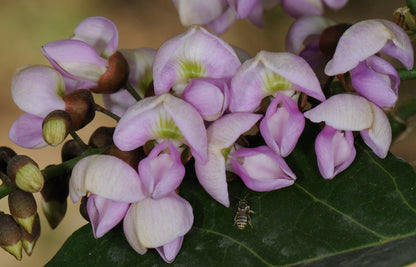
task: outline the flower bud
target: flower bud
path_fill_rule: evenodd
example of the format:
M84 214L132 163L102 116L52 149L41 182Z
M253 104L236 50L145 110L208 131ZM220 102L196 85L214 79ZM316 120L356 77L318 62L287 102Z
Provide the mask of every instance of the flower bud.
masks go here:
M64 143L64 144L62 147L61 153L61 157L63 162L74 158L80 156L85 150L84 148L79 145L79 143L74 140L71 139Z
M14 151L10 148L5 146L1 146L0 149L0 171L6 174L7 170L8 161L15 156L16 156L16 152Z
M327 28L322 32L321 37L319 43L319 48L320 50L325 56L328 60L332 59L332 58L334 54L339 40L343 34L351 25L352 24L347 24L343 23L345 24L338 24Z
M63 99L66 105L65 111L71 116L73 129L76 131L82 128L94 119L95 115L95 103L92 95L90 91L85 89L80 89L71 92L63 97Z
M23 155L15 155L9 162L7 168L7 175L16 186L20 189L24 191L33 193L41 190L44 184L44 178L41 172L38 167L37 163L27 156Z
M94 148L99 148L111 145L113 144L113 136L115 128L113 127L98 127L92 134L89 140L89 141L88 145Z
M69 174L65 174L60 176L47 180L41 192L42 198L41 203L42 209L47 220L51 228L54 229L57 227L64 217L66 213L67 207L67 199L69 192Z
M120 52L116 51L115 53L108 58L108 67L106 71L99 79L97 88L90 89L95 93L100 93L107 94L116 92L123 87L126 82L128 78L129 73L129 69L128 62Z
M62 143L65 139L69 133L69 131L72 126L72 120L70 115L66 112L62 110L55 110L48 114L43 121L42 126L42 137L48 144L52 146L56 146Z
M89 197L85 196L81 198L80 207L79 206L79 211L81 215L86 221L90 222L90 221L87 209L88 198Z
M0 212L0 246L14 256L17 260L21 260L22 256L22 233L20 228L18 224L16 223L11 215L5 214L2 212Z
M129 164L132 168L137 170L138 162L139 164L140 160L146 157L146 155L142 149L141 148L134 150L128 151L124 151L120 150L117 146L113 145L106 150L103 154L108 155L110 155L118 158Z
M26 230L22 229L22 242L23 248L28 256L30 256L31 255L36 242L38 239L40 235L40 221L39 216L37 213L34 221L32 229L32 233L28 233Z
M37 214L37 207L36 202L32 193L26 192L16 188L14 188L11 192L8 197L8 201L10 212L13 217L17 223L21 225L28 233L32 233L32 229L35 218Z

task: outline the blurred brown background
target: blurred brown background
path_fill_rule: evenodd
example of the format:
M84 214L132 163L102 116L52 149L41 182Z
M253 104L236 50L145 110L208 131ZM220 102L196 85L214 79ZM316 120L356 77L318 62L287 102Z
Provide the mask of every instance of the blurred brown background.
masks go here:
M119 30L120 48L159 47L164 41L186 30L180 24L175 10L170 0L91 0L87 1L79 0L2 0L0 11L0 34L2 42L0 44L0 123L1 127L0 136L1 145L9 146L19 153L29 155L37 161L41 168L54 163L59 163L60 157L59 148L47 148L39 150L31 150L19 148L8 140L8 128L22 112L12 102L10 90L11 78L16 68L28 64L48 64L40 52L40 47L47 42L68 38L78 23L88 16L104 16L115 22ZM284 51L284 41L285 35L293 20L282 12L275 10L266 13L265 29L257 29L246 21L239 21L222 37L231 44L241 47L254 56L259 50ZM74 204L68 199L69 210L62 223L53 232L40 211L42 234L31 257L24 255L22 261L17 261L7 253L0 250L0 266L43 266L57 251L70 234L85 223L78 212L78 204ZM368 0L362 1L351 0L343 10L336 12L328 12L327 15L341 22L355 22L370 18L379 18L392 19L393 10L404 5L405 1L389 0L372 1ZM414 129L402 140L393 146L392 151L397 155L404 158L416 167L416 135ZM99 115L93 124L80 131L81 135L86 141L89 133L99 125L115 125L112 121ZM400 89L401 99L411 96L416 96L416 82L403 82ZM8 213L7 200L0 200L0 210ZM38 198L38 205L40 209L40 202Z

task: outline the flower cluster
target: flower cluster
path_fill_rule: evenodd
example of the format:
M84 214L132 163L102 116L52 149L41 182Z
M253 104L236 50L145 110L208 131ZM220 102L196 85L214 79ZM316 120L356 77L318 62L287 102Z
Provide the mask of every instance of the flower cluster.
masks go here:
M226 207L230 206L227 183L227 172L235 173L250 190L261 192L275 190L295 184L296 176L285 161L294 149L305 127L305 118L322 125L322 130L314 142L319 169L324 178L331 179L351 165L355 158L354 133L359 132L365 143L381 158L386 157L391 141L391 128L383 109L391 108L396 104L400 79L394 67L380 55L385 54L399 60L408 69L413 68L413 51L407 34L396 25L386 20L368 20L352 25L337 24L334 20L321 17L324 3L334 9L341 8L347 1L283 1L279 4L296 20L287 37L287 52L260 51L253 57L199 26L191 26L186 32L168 40L158 49L118 50L118 31L113 22L103 17L88 17L76 27L71 38L45 44L41 50L52 66L32 65L18 69L12 83L13 100L25 113L11 126L9 138L21 147L36 148L63 143L69 133L76 141L65 142L65 160L78 158L69 179L63 181L73 202L82 201L86 217L91 223L95 237L100 238L122 221L125 236L132 248L141 255L154 247L166 262L172 262L181 248L184 236L192 227L194 216L190 203L178 194L188 166L194 167L198 182L214 199ZM263 10L278 5L279 1L190 1L172 0L184 25L206 25L218 33L224 32L236 19L248 18L256 25L261 26ZM105 112L117 121L115 128L99 128L85 145L75 133L93 120L96 111ZM321 88L321 81L331 81L336 77L345 88L345 92L334 94ZM46 209L54 226L58 224L64 213L59 216ZM95 103L93 93L102 95L105 108ZM92 150L99 152L87 154Z

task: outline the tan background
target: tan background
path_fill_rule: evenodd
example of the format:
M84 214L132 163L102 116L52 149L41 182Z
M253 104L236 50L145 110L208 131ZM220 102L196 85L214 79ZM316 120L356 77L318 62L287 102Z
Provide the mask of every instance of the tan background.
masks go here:
M51 41L68 38L74 28L80 21L89 16L105 16L114 21L118 27L120 38L120 48L158 47L169 38L186 30L180 24L170 0L141 1L137 0L91 0L87 1L79 0L2 0L0 8L0 34L1 38L0 49L0 122L0 145L10 146L20 154L25 154L34 158L43 169L48 164L59 163L60 153L58 148L47 148L39 150L31 150L19 148L8 140L7 134L10 126L17 117L22 113L11 100L10 87L11 78L16 68L28 64L47 64L40 51L40 47L44 44ZM258 29L245 21L238 22L222 37L227 41L244 49L254 55L260 50L283 51L285 35L293 20L283 13L275 12L267 14L265 29ZM5 252L0 250L0 266L42 266L52 257L71 233L85 223L78 213L78 204L73 204L69 199L69 212L57 229L52 231L41 213L42 234L31 257L24 255L23 260L19 262ZM403 5L405 1L380 0L376 1L360 1L352 0L343 11L327 13L333 18L341 22L355 22L370 18L380 18L391 19L393 10ZM415 131L410 131L410 135L392 147L393 152L411 162L415 167L416 159ZM99 115L95 124L80 131L86 141L90 132L99 125L115 125L112 121ZM415 82L406 82L402 84L400 93L402 99L411 95L416 96ZM0 209L8 213L7 200L0 200Z

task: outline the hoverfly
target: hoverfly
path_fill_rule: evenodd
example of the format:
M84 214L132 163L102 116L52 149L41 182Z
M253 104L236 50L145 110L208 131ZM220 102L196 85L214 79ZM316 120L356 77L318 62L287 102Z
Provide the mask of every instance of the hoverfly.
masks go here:
M241 200L240 200L238 204L237 212L234 218L234 224L232 225L237 225L238 229L242 230L247 226L247 222L253 229L253 226L251 220L250 213L255 213L250 207L245 199L245 198Z

